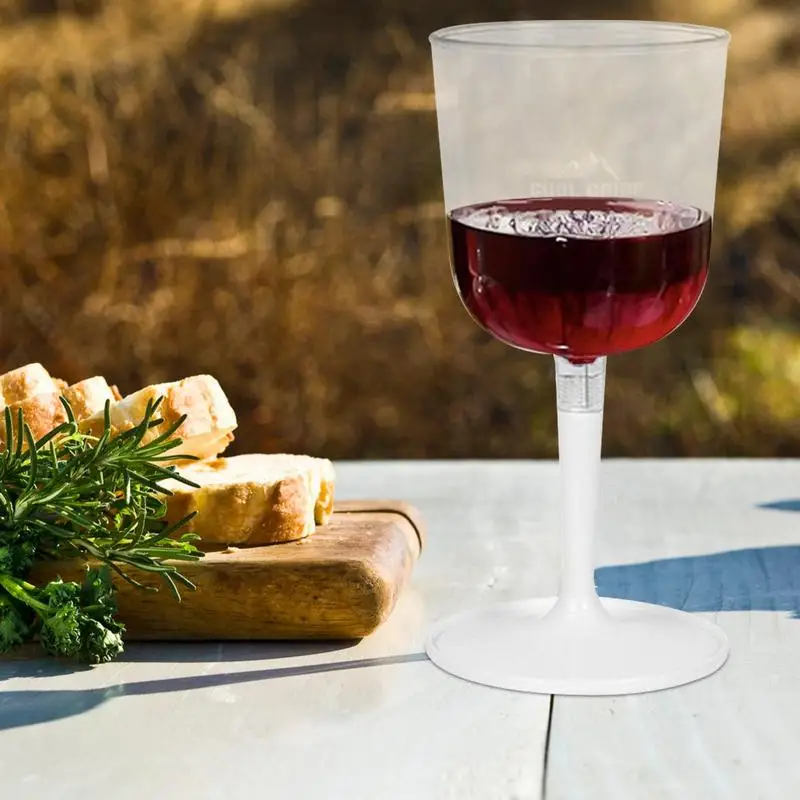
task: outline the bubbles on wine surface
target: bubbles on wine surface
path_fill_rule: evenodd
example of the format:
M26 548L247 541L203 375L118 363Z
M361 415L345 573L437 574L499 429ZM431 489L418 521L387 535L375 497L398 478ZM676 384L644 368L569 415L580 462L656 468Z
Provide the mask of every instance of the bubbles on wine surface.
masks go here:
M660 201L605 201L604 208L553 208L554 198L541 199L550 207L534 208L535 201L508 201L462 208L452 212L452 220L477 230L517 236L563 239L614 239L653 236L690 229L709 218L706 213L696 208Z

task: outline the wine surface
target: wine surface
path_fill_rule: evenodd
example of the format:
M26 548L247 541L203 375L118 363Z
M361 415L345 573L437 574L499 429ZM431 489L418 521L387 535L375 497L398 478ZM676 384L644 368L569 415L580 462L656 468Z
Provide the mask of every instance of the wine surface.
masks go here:
M528 351L564 356L575 362L586 362L603 355L627 351L656 342L675 330L689 315L701 295L707 276L711 236L711 217L701 209L665 202L606 198L562 197L497 201L459 208L449 213L452 264L458 291L469 312L482 327L504 342Z

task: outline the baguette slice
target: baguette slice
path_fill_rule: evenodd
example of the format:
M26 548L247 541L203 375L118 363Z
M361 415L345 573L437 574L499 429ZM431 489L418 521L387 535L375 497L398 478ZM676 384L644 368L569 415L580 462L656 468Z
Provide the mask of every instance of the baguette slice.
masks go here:
M177 468L179 474L201 486L196 489L173 479L162 482L162 486L174 494L166 497L168 522L176 522L193 512L198 512L188 527L205 542L226 545L265 545L301 539L313 533L317 526L327 523L333 511L335 477L333 465L329 460L300 455L282 454L248 454L184 465Z
M161 435L182 416L187 416L174 435L182 440L182 445L168 452L170 456L192 455L199 459L214 458L220 454L234 438L233 433L237 426L236 415L218 381L210 375L200 375L186 378L180 381L149 386L125 397L111 405L110 412L112 435L122 433L140 423L144 416L148 401L163 398L156 414L164 422L150 429L144 437L145 444ZM82 422L81 429L99 436L104 426L104 412L102 409Z
M63 388L59 384L40 363L31 363L10 371L0 376L0 411L8 405L21 402L30 397L36 395L57 393Z
M112 404L121 398L116 386L110 386L103 376L95 376L68 387L63 390L62 394L69 404L78 422L93 416L98 413L102 415L106 402L110 400Z
M65 388L61 391L54 391L30 396L18 402L12 403L8 406L12 416L12 423L16 432L18 412L22 410L24 420L30 427L35 441L57 426L67 421L67 415L59 397L63 396L69 403L78 422L97 413L102 414L106 400L115 401L114 392L103 377L95 376ZM4 418L0 426L0 448L7 442L7 431Z

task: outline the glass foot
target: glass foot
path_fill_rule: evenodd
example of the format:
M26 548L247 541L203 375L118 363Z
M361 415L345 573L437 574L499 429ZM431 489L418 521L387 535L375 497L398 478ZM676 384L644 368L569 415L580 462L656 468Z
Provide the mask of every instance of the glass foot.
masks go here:
M603 614L545 616L557 602L555 597L499 605L467 612L445 620L433 629L426 646L429 657L439 668L466 680L495 687L533 693L572 695L624 695L658 690L685 684L713 673L723 665L729 653L728 638L718 626L692 614L666 607L626 600L602 598Z

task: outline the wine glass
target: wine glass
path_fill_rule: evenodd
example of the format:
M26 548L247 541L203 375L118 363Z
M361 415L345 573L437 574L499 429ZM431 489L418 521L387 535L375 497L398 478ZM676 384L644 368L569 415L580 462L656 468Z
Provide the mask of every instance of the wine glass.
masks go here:
M456 26L436 31L431 38L444 193L451 238L451 261L458 293L473 319L499 340L522 350L555 356L563 547L559 597L527 600L467 611L435 625L426 644L431 661L447 672L478 683L528 692L592 695L639 693L679 685L711 674L723 665L730 649L724 632L704 619L671 608L618 599L599 599L595 589L592 551L596 513L607 356L651 344L670 334L688 317L703 291L707 275L729 34L723 30L692 25L630 21L519 21Z

